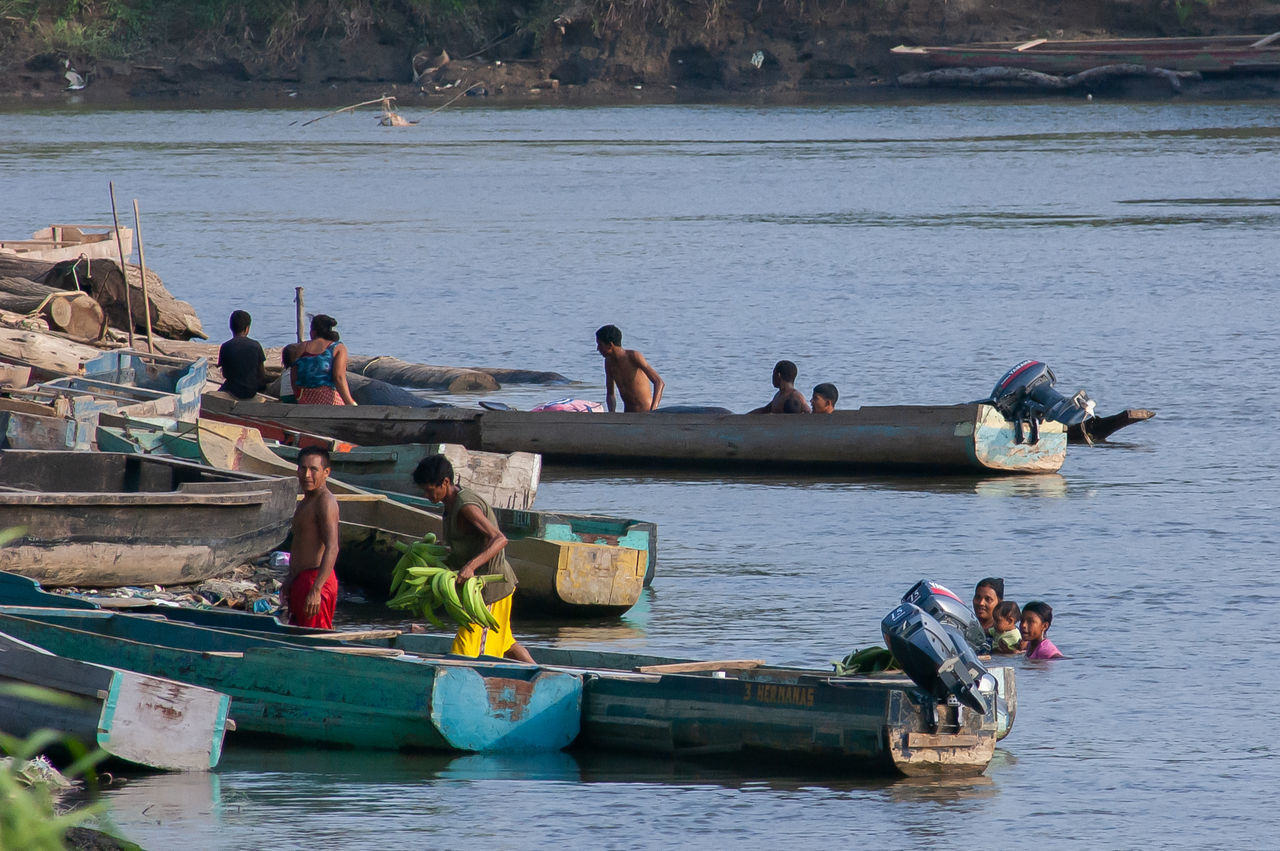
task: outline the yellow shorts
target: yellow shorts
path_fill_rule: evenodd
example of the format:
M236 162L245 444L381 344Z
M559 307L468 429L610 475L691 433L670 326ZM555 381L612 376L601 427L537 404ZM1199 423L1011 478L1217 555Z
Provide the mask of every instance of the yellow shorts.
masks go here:
M499 624L498 629L487 629L475 624L460 628L456 634L450 650L452 654L476 657L483 655L502 657L516 643L511 629L510 620L514 593L509 595L489 605L489 609Z

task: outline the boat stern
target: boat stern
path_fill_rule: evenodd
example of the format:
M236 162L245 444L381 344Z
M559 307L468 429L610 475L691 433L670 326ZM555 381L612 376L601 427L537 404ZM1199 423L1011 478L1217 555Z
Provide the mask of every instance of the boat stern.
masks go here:
M573 673L544 670L532 666L457 663L441 665L434 678L430 720L448 744L456 750L477 752L558 750L568 746L578 735L581 722L583 686L581 677Z

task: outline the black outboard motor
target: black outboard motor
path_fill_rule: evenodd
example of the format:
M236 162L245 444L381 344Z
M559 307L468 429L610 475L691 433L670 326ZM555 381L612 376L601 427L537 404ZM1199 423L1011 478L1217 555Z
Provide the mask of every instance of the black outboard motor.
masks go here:
M1051 419L1068 426L1076 425L1093 416L1095 404L1082 389L1069 398L1053 388L1057 380L1050 368L1041 361L1026 360L1013 367L999 380L987 401L1015 424L1015 442L1023 443L1023 424L1028 425L1030 434L1027 443L1038 443L1038 428L1040 420Z
M902 603L882 620L882 633L887 646L912 681L937 699L944 700L953 697L965 706L985 715L987 708L986 701L980 691L978 679L987 672L979 666L980 673L977 679L962 658L953 633L913 603ZM972 652L965 644L964 650Z
M971 655L988 650L988 639L971 608L952 591L938 583L922 579L903 595L902 602L915 604L938 621L945 627L954 630L964 646L971 649ZM971 664L981 667L975 656Z

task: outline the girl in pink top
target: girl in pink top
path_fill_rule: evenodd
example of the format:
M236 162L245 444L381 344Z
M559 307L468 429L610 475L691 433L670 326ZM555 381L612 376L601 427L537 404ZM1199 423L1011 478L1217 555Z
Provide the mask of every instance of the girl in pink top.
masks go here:
M1045 636L1051 625L1053 613L1049 605L1040 601L1034 601L1026 604L1022 609L1020 626L1023 639L1020 645L1026 654L1026 658L1039 660L1063 657L1063 653Z

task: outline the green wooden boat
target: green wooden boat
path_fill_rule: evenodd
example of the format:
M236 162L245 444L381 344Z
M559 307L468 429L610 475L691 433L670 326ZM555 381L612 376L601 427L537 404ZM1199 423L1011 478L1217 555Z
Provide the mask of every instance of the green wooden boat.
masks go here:
M396 649L352 645L320 647L301 646L264 633L249 635L173 622L156 617L71 609L0 607L0 632L65 657L175 679L224 692L232 698L230 712L238 732L312 744L378 749L462 751L553 750L567 746L579 733L583 679L577 674L511 663L451 657L422 658Z
M96 443L99 451L152 455L166 455L196 462L203 463L194 424L173 420L168 421L139 419L101 414L96 431Z

